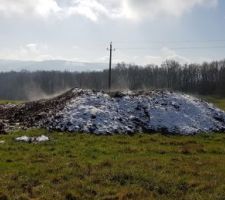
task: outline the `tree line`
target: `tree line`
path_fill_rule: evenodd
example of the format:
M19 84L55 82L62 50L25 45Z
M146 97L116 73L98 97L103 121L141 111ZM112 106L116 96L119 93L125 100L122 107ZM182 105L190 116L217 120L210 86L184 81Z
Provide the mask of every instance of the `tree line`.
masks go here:
M223 61L199 64L186 64L182 65L175 61L171 60L164 62L161 66L154 65L140 66L132 64L119 63L112 69L112 88L115 90L123 90L127 89L132 90L159 89L166 89L201 95L210 95L225 96L225 60ZM101 71L79 72L42 71L32 72L27 71L15 72L0 72L0 99L17 100L32 100L42 98L53 95L74 87L95 89L98 90L107 90L108 76L108 70Z

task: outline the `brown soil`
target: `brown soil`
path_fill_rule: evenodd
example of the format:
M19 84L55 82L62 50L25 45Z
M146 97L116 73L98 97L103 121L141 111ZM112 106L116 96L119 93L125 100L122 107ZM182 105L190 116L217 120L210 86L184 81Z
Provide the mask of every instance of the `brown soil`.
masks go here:
M69 101L77 95L72 92L72 90L69 91L57 97L51 99L47 99L31 102L24 103L16 105L10 104L4 105L0 105L0 134L4 133L13 129L19 128L23 128L40 127L49 117L53 116L59 111L63 109L67 103Z

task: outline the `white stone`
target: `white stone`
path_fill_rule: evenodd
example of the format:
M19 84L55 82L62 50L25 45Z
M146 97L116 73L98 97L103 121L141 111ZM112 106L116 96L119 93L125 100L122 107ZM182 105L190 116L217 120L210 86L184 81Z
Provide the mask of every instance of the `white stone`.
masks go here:
M18 137L17 136L16 141L21 141L19 142L23 141L21 142L27 142L31 141L31 137L25 136L20 136L22 137Z
M37 137L36 140L38 142L42 142L49 141L49 137L48 137L44 135Z

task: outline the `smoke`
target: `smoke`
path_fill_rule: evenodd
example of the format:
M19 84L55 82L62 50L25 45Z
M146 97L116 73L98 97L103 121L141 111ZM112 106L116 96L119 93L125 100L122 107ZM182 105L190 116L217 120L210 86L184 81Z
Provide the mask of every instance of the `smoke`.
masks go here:
M130 90L129 87L129 85L128 80L127 80L122 77L117 77L115 81L114 79L114 83L112 85L112 90L117 91L125 91Z
M24 87L24 91L26 99L26 100L30 101L34 101L38 100L45 99L53 98L62 94L71 89L69 86L57 90L54 92L50 94L46 94L48 93L42 89L39 85L33 82L32 82L30 83Z

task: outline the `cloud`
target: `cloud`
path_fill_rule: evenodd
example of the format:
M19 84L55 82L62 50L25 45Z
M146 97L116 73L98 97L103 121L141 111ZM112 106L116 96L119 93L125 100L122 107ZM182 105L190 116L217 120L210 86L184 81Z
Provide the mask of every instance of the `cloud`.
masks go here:
M140 19L147 18L154 19L158 17L165 16L173 16L177 17L182 15L190 10L196 6L216 6L219 0L106 0L73 0L69 1L65 0L0 0L0 12L2 16L9 17L16 15L33 15L40 16L45 18L52 15L61 19L73 16L79 15L87 18L95 22L99 20L100 18L105 17L113 19L117 18L122 18L135 20Z
M81 61L80 58L76 57L68 57L66 54L60 53L55 52L53 47L43 43L27 43L29 44L24 44L13 49L11 48L4 48L0 49L0 60L12 60L31 61L35 61L54 60L61 60L78 61L76 62ZM72 49L75 48L80 48L77 46L73 46Z
M68 8L68 12L67 10L66 15L70 16L72 15L76 15L76 14L84 16L89 19L93 21L97 21L100 15L107 15L108 10L107 10L105 6L97 1L93 0L76 0L74 3L74 5Z
M124 17L123 16L122 5L120 0L110 0L106 1L100 0L73 0L71 4L67 5L67 7L64 7L63 12L63 16L66 17L77 15L83 16L95 22L99 20L99 18L104 17L111 18L111 19Z
M177 17L182 15L196 6L207 6L211 7L212 6L216 6L218 2L218 0L137 0L124 0L123 7L124 5L124 14L127 18L136 19L141 19L139 18L147 17L153 19L157 17L164 16L173 16Z
M43 17L47 17L52 14L61 12L61 8L60 8L55 0L0 0L0 11L1 15L6 16L4 17L9 17L17 15L21 16L22 15L35 15Z
M29 43L31 44L27 44L26 47L27 49L33 52L39 52L38 47L38 45L34 43Z
M96 21L102 16L114 17L119 14L114 12L113 5L115 8L115 10L119 9L119 4L114 4L112 0L109 0L109 2L98 0L74 0L68 1L69 3L65 0L60 0L62 1L56 0L0 0L0 16L6 17L25 16L35 16L45 18L52 16L59 18L57 19L62 19L78 15L86 17L92 21Z
M154 64L161 65L164 61L169 60L174 60L182 64L189 63L190 61L189 59L178 54L174 51L170 49L167 47L163 47L160 52L160 55L156 56L145 56L144 63L145 64Z
M19 47L19 48L14 50L10 49L5 49L0 51L0 59L15 60L33 60L37 61L53 59L53 57L48 54L48 46L44 44L29 43L29 44L24 45Z
M96 62L107 63L109 59L109 56L103 56L98 58L97 57Z

